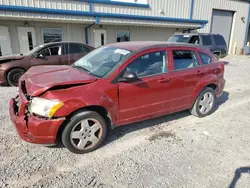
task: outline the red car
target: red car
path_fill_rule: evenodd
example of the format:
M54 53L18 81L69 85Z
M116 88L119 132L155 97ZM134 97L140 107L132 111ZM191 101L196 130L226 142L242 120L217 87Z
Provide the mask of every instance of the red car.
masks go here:
M188 109L194 116L203 117L212 113L216 100L223 92L225 82L224 77L224 63L219 61L206 49L190 45L173 44L157 42L127 42L106 45L95 50L77 61L71 66L33 67L21 77L19 85L19 95L10 101L10 116L21 138L28 142L43 144L55 144L59 139L73 153L85 153L96 149L102 144L107 134L107 129Z
M3 56L0 57L0 85L6 85L17 86L20 76L24 74L29 68L34 66L49 65L69 65L73 63L91 51L95 49L94 47L88 45L83 43L73 42L54 42L50 43L47 43L39 46L30 51L25 54L18 54Z

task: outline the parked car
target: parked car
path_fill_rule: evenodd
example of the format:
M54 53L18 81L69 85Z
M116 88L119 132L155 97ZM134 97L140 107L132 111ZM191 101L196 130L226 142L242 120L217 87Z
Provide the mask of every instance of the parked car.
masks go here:
M104 141L108 130L120 126L188 109L192 114L198 117L203 117L212 113L217 98L222 95L225 83L224 76L224 63L216 59L209 50L194 45L170 44L159 42L127 42L106 45L95 50L77 61L71 66L53 66L33 67L22 76L20 80L18 96L10 101L10 117L15 126L20 137L28 142L43 144L54 144L61 140L65 147L73 153L85 153L97 149Z
M228 49L227 45L223 36L218 34L211 34L193 33L194 34L189 33L185 33L183 34L176 34L172 36L168 39L168 43L169 42L188 43L200 45L208 49L218 58L223 58L227 56L228 54Z
M94 49L94 47L82 43L74 42L55 42L53 43L48 43L37 47L25 54L13 55L4 56L0 57L0 85L7 85L16 86L18 85L18 81L21 75L25 73L30 67L44 65L67 65L71 64L88 53Z

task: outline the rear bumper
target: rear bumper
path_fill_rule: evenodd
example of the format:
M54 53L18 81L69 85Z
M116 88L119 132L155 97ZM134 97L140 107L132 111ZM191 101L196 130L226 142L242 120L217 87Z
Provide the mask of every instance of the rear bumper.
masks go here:
M216 96L218 99L221 95L222 96L225 86L226 80L223 78L219 81L217 89Z
M32 143L41 144L55 144L56 140L57 132L62 123L63 123L64 119L58 119L50 120L38 118L34 116L30 115L31 116L19 114L18 116L17 112L17 108L18 108L15 102L15 99L11 99L9 105L9 110L10 118L14 125L16 129L18 134L24 141Z

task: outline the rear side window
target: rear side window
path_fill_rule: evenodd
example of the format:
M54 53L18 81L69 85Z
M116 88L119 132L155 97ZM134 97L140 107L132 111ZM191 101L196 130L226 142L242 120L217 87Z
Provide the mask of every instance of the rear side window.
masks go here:
M202 62L202 64L206 64L204 65L208 64L211 64L211 57L208 55L200 52L199 54L201 58Z
M202 36L203 45L205 46L209 46L213 44L212 43L211 36Z
M90 52L90 49L89 49L83 45L81 44L66 44L65 47L65 54L73 54L82 53L86 53Z
M224 39L221 35L214 35L214 38L216 45L226 45L226 43Z
M174 67L174 70L180 70L192 68L197 67L199 64L196 56L194 51L184 50L173 50Z

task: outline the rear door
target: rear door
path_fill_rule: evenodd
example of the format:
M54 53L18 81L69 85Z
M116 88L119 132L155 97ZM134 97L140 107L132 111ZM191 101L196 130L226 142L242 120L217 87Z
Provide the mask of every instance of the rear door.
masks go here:
M186 109L191 107L192 103L191 99L192 93L194 89L202 77L204 76L205 72L204 67L200 66L201 65L198 59L198 55L195 49L185 48L172 48L171 52L169 54L171 59L170 70L169 75L171 80L170 85L170 105L171 111L175 112L178 111Z
M42 49L42 50L37 53L38 55L38 57L31 57L30 62L31 66L49 65L61 65L63 64L62 57L62 48L61 44L56 44Z
M65 43L64 46L63 54L65 63L63 64L71 64L73 63L90 52L92 50L90 49L83 44L79 43Z

